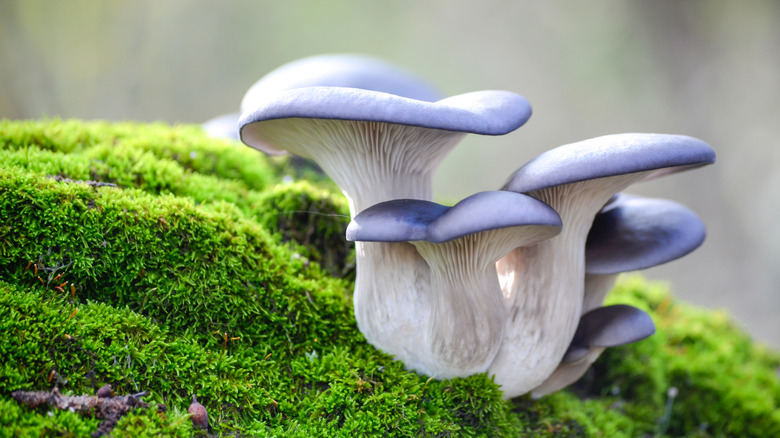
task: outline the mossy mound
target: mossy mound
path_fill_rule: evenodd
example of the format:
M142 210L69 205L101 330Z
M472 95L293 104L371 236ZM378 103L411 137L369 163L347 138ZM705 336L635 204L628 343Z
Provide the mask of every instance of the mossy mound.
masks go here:
M123 417L112 433L117 436L197 435L186 413L193 394L208 408L212 434L247 436L635 436L647 435L780 436L780 355L753 343L720 312L707 312L676 302L662 286L647 283L637 276L624 278L609 299L647 309L657 321L658 333L646 341L609 350L576 386L534 402L526 397L504 402L499 388L485 375L439 382L404 371L402 365L367 344L355 326L350 299L355 264L352 252L341 236L348 220L345 202L331 184L307 168L307 183L288 159L269 159L239 143L210 139L193 126L91 123L52 120L39 122L0 121L0 436L90 435L101 419L70 412L20 406L11 396L12 391L60 389L63 394L89 394L109 382L117 395L148 391L145 402L166 404L167 411L139 410Z

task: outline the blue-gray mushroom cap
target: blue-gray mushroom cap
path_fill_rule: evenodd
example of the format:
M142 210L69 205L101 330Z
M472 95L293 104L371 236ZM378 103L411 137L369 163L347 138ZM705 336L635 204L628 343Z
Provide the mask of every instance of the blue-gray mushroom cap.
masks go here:
M434 101L441 99L441 94L428 83L407 71L392 64L377 58L358 54L324 54L304 58L285 64L268 73L255 83L246 93L241 104L242 111L250 110L268 94L290 89L317 86L342 87L354 88L384 92L417 100Z
M646 198L621 194L611 200L595 217L587 239L586 248L586 274L612 274L648 268L668 262L684 256L700 246L706 237L706 228L703 222L693 211L678 203L667 200Z
M521 127L531 116L531 106L525 98L512 92L493 90L478 91L454 96L435 102L412 99L392 94L361 89L337 87L307 87L282 91L268 95L253 108L243 113L239 121L240 138L248 145L263 150L270 149L263 141L263 123L279 119L298 118L340 120L386 123L458 132L488 135L503 135Z
M621 304L596 308L582 315L572 341L561 363L569 363L574 362L584 357L590 348L605 348L623 345L639 341L648 337L655 333L655 326L651 317L644 311L628 305Z
M441 243L479 232L508 227L533 225L546 228L550 237L558 233L562 225L560 218L556 212L546 204L533 198L512 192L488 191L469 196L452 207L447 207L430 201L407 199L389 201L380 203L366 209L354 217L347 229L347 241L358 241L401 242L410 241L425 241Z
M715 162L715 151L704 141L689 136L662 134L628 133L598 137L562 146L549 150L530 161L515 172L504 186L504 190L522 193L583 181L633 173L652 171L646 178L651 178L665 173L697 167Z

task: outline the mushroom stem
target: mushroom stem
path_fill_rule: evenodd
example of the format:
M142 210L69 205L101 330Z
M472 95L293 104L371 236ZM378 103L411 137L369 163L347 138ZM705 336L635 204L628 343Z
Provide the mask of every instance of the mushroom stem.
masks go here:
M517 248L497 263L498 274L501 279L509 316L504 341L489 370L508 398L523 394L538 386L557 368L575 333L582 310L585 269L585 242L595 215L614 193L645 177L647 172L634 173L566 184L529 192L529 195L550 205L561 217L563 228L559 235L533 246Z
M395 356L397 360L403 361L408 368L420 368L425 359L425 354L411 339L417 339L424 330L431 313L430 278L430 269L418 252L409 242L360 242L356 243L357 273L353 298L356 318L358 326L368 342Z
M347 240L374 242L410 242L425 264L405 278L386 278L379 284L384 290L381 298L392 305L392 311L377 307L367 309L365 321L374 325L369 332L383 342L375 344L405 363L407 368L441 379L466 376L486 371L501 343L505 327L506 309L496 270L496 261L517 246L530 245L555 235L560 231L561 222L557 213L545 204L525 195L502 191L476 193L450 208L427 201L406 199L384 202L368 208L354 218L347 230ZM398 254L387 254L390 258L373 267L379 272L393 271ZM356 298L356 306L362 308L365 295ZM397 302L405 296L417 298L410 302ZM404 327L398 327L399 315L403 317ZM381 287L372 287L368 290L377 294ZM399 290L408 290L405 295L399 295Z
M514 228L505 228L472 234L443 243L417 241L411 242L430 267L431 273L430 289L431 311L424 334L425 361L436 365L432 369L415 368L422 372L442 379L468 375L486 371L497 351L503 338L507 311L496 272L496 261L516 246L538 240L535 233L525 233Z
M585 277L583 303L582 310L582 314L594 309L602 306L607 295L614 285L619 274L587 274L586 272Z
M509 310L509 317L504 342L489 370L508 398L523 394L542 383L557 367L573 338L581 313L584 295L585 261L585 244L596 214L612 196L634 182L668 173L706 165L715 162L715 153L709 145L693 137L658 134L638 134L634 133L599 137L559 147L546 152L517 170L503 189L527 194L548 204L560 214L564 227L559 235L532 247L518 248L497 264Z

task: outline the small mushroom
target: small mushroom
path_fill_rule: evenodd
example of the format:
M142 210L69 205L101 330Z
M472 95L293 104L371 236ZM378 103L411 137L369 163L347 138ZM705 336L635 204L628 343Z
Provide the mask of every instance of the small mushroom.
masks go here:
M242 141L250 146L268 153L279 153L285 150L314 160L345 194L352 218L368 206L395 199L432 200L432 174L449 151L468 133L499 135L508 133L522 125L531 115L530 105L522 96L504 91L483 91L464 94L433 102L362 89L333 87L307 87L288 90L268 96L252 110L244 113L239 123ZM418 284L426 284L430 273L425 262L412 245L404 242L367 244L356 242L357 275L354 296L354 309L359 328L370 344L379 346L391 344L396 334L387 339L389 332L414 336L421 324L416 316L429 311L430 299L418 290ZM397 305L388 307L388 301Z
M587 369L601 354L606 348L628 344L647 338L655 332L655 327L651 317L645 311L626 305L612 305L593 309L583 315L580 319L577 329L570 345L563 357L562 361L553 374L531 392L532 398L538 398L564 388L581 377Z
M197 400L196 396L193 394L192 401L188 409L188 412L191 416L191 420L193 424L196 428L207 430L208 428L208 414L206 408L201 404Z
M526 393L544 382L557 367L571 342L579 321L583 304L585 269L585 243L595 215L614 194L635 182L673 170L696 167L714 162L715 154L709 145L693 137L659 134L621 134L595 138L549 150L520 168L505 185L504 190L527 194L548 204L560 214L564 227L559 235L531 247L517 248L496 264L510 315L504 341L489 371L502 387L507 398Z
M99 398L107 398L112 397L112 387L110 384L106 384L102 386L97 390L96 395Z
M416 334L397 330L394 326L386 327L387 333L382 336L387 342L377 346L404 362L407 368L441 379L466 376L486 371L501 342L507 315L495 265L496 261L515 247L534 244L559 233L561 224L559 215L547 205L530 197L515 193L498 191L478 193L467 198L450 208L429 201L405 199L384 202L365 209L354 218L347 229L347 239L351 241L378 242L411 242L425 261L430 271L428 282L417 282L417 293L428 298L430 305L422 308L423 312L412 316L420 322ZM383 269L395 272L400 268L389 263ZM389 308L396 304L388 299L383 304Z

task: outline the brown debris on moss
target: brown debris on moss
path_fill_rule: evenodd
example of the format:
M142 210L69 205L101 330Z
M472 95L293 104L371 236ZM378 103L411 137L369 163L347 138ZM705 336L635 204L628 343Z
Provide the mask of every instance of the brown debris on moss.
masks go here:
M136 409L144 409L150 406L141 399L149 393L143 392L125 396L107 396L99 391L97 396L80 395L76 396L63 395L56 386L52 391L12 391L12 397L19 403L31 408L36 408L43 405L48 405L56 409L74 411L83 415L93 414L103 420L92 436L97 437L109 434L114 428L122 416ZM166 409L165 405L158 405L158 411L163 413Z

